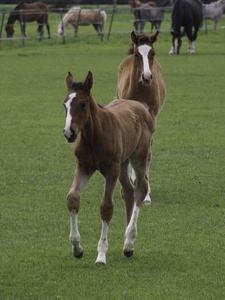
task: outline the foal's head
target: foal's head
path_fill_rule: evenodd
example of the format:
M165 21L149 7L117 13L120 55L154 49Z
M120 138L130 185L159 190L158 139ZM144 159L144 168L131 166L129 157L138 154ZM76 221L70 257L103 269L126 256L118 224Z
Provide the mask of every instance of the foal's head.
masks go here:
M153 45L153 43L157 41L157 38L159 33L157 30L156 34L149 36L143 34L141 35L135 34L133 31L131 34L131 39L133 43L131 47L128 52L129 54L133 54L134 56L135 66L137 69L135 73L140 74L139 81L144 85L150 85L152 80L153 79L151 70L153 63L155 52Z
M64 134L68 142L74 142L76 139L79 132L85 125L87 121L89 116L90 110L91 89L93 84L93 79L92 74L93 73L89 72L84 82L79 82L77 83L73 81L72 75L69 71L66 81L67 88L68 92L67 96L64 101L64 106L66 110L66 122L64 130Z

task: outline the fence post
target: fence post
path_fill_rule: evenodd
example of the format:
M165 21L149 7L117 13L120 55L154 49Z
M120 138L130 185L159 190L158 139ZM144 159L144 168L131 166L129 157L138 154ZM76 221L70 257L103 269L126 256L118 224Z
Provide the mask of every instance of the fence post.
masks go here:
M63 44L66 44L65 37L65 31L63 19L63 14L62 10L63 10L61 7L60 11L61 17L62 28L63 34Z
M207 19L205 17L205 26L206 36L208 34L207 23Z
M2 20L1 24L0 33L0 40L2 36L2 31L4 22L5 12L3 12Z
M103 28L103 23L101 15L101 7L99 10L99 20L101 32L101 41L103 41L103 35L104 37Z
M114 16L116 9L116 0L114 0L114 4L111 20L109 30L107 40L109 40L110 32L111 34L111 29L114 17Z
M23 47L25 47L25 33L24 30L25 32L24 28L25 30L24 26L22 12L22 10L20 10L20 21L21 25L22 39Z
M79 11L77 20L75 30L75 37L77 37L77 35L79 23L81 12L81 8Z

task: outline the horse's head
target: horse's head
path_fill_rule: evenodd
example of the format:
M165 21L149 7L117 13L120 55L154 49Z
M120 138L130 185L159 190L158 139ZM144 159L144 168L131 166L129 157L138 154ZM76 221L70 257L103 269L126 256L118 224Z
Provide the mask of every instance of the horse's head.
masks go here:
M181 34L180 32L176 33L175 32L171 32L172 36L172 45L171 54L179 54L179 53L181 46L182 42L181 38Z
M85 125L88 119L90 110L90 104L91 90L93 83L93 79L92 74L90 70L84 82L77 83L73 81L72 73L71 75L70 71L66 79L66 83L68 92L66 99L64 101L64 106L66 110L66 122L64 130L64 134L68 142L73 142L76 140L77 136L80 131Z
M5 28L7 36L7 38L11 38L13 36L14 32L14 30L12 26L8 25L6 25Z
M139 81L144 85L150 85L152 80L153 79L151 70L153 63L155 52L153 45L157 40L157 38L159 33L157 30L156 34L149 36L143 34L141 35L136 34L133 32L131 33L131 37L133 44L133 50L129 53L133 53L135 62L135 66L137 69L137 73L139 77Z

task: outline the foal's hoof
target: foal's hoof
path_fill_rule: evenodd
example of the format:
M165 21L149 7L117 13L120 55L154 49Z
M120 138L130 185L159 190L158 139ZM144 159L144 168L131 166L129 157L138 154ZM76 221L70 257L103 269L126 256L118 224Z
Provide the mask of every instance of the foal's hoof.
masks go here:
M132 258L134 251L130 250L132 251L124 251L122 257L125 258L129 259Z
M79 254L77 254L75 255L74 253L75 258L80 259L83 257L83 252Z
M105 266L107 264L105 263L100 261L96 261L95 264L98 266Z

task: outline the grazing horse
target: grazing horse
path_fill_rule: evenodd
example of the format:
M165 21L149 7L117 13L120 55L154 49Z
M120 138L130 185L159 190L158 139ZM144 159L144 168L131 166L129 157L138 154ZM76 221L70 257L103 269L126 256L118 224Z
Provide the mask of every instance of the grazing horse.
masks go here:
M140 32L143 33L145 25L147 21L151 22L151 33L154 27L155 27L156 30L159 30L163 21L165 12L167 10L171 7L171 0L166 0L166 1L159 5L155 7L152 7L147 4L144 4L139 7L135 8L135 21L134 25L135 25L136 32L139 32L139 24L140 26Z
M171 32L172 36L172 47L169 54L179 54L182 41L181 42L181 37L186 34L189 40L189 44L188 51L191 55L195 53L195 41L197 38L197 34L200 27L202 23L203 15L203 5L201 0L176 0L173 6L172 13L172 27L173 31ZM185 27L183 33L181 33L181 26ZM194 26L194 33L191 32Z
M100 210L102 222L102 227L101 236L98 245L98 254L96 263L106 265L106 253L108 249L107 233L110 221L113 215L113 193L118 177L121 184L121 195L125 202L127 222L123 251L123 255L128 258L132 256L134 251L134 245L137 232L137 221L140 208L148 189L148 183L146 173L149 149L152 137L153 128L153 124L151 116L145 106L136 101L116 100L112 101L107 107L100 107L95 101L91 93L93 82L92 72L89 72L84 82L75 83L70 72L66 79L68 93L64 101L64 105L66 110L66 121L64 134L68 142L74 142L78 136L75 149L76 163L76 168L74 180L71 188L67 196L67 204L70 214L70 240L72 244L72 250L75 257L80 259L83 255L83 250L80 244L80 235L78 229L78 214L80 203L80 194L92 174L97 170L104 176L105 182L104 195L100 205ZM130 161L137 174L135 182L131 181L128 175L128 167Z
M164 104L166 91L165 83L161 71L161 67L158 61L154 58L155 52L153 45L156 41L159 33L157 30L157 33L151 36L145 35L139 35L132 32L131 35L132 45L128 52L131 56L126 57L121 63L118 69L117 98L140 101L147 104L150 113L153 119L153 125L155 130L157 116ZM149 195L150 191L150 185L149 187L148 194L145 199L144 204L150 204L151 200ZM147 175L148 176L151 157L151 151L149 157Z
M206 19L210 19L214 20L214 30L216 30L217 24L223 13L225 9L225 0L218 0L220 1L209 3L211 4L205 4L203 8L203 18Z
M26 22L30 22L37 21L38 25L38 31L40 34L40 39L43 35L43 28L45 23L48 33L48 38L50 38L50 27L48 23L48 17L49 9L47 5L41 2L27 3L21 2L20 4L16 6L14 10L10 13L7 24L5 28L7 35L7 37L12 37L14 33L14 31L13 27L15 22L18 21L21 23L21 29L23 36L27 36L25 34L25 28Z
M106 20L107 16L105 12L106 11L102 11L99 9L82 9L78 7L72 7L64 17L62 22L58 25L58 36L62 38L64 34L65 36L65 28L70 24L74 26L75 32L75 37L77 37L78 27L80 25L84 26L89 25L93 25L94 28L99 36L103 39L104 33L104 27Z

